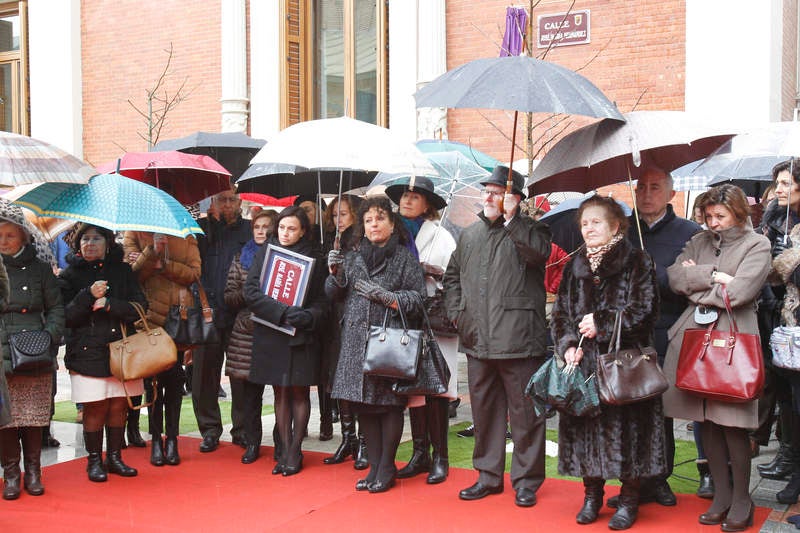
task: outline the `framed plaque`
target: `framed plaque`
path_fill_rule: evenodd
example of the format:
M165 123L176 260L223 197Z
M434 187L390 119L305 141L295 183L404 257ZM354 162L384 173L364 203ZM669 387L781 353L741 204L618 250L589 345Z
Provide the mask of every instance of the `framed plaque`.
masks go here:
M302 306L306 297L315 261L314 259L275 245L268 244L261 274L259 286L263 294L288 305L297 306ZM297 331L293 326L275 324L251 314L251 320L293 336Z

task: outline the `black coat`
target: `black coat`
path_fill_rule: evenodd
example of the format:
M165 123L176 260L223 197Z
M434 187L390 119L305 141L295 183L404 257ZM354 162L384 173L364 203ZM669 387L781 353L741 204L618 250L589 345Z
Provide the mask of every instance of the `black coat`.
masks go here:
M595 276L583 251L566 266L552 313L551 334L556 341L555 352L562 357L568 348L579 345L578 325L585 314L593 313L598 335L593 339L585 338L581 345L585 354L579 366L587 377L595 371L597 356L607 352L617 310L622 310L622 347L650 344L657 316L658 296L653 263L649 256L624 239L606 253ZM622 406L601 405L601 414L594 418L570 416L562 413L559 420L559 472L564 475L610 479L615 478L625 479L660 475L666 471L664 452L663 414L661 398Z
M326 262L308 239L304 239L287 249L315 259L310 281L303 308L311 312L314 322L306 329L297 329L294 337L254 320L253 342L249 381L260 384L283 386L308 386L318 384L320 379L320 355L321 349L318 332L327 314L328 307L324 292L324 283L327 272ZM255 316L275 324L283 324L284 313L289 306L264 294L260 288L260 278L268 246L263 246L258 252L249 271L244 287L245 301ZM274 246L280 246L274 237L268 242Z
M59 275L59 284L65 304L66 323L67 327L65 365L70 370L86 376L101 377L111 377L108 343L121 338L120 322L125 322L127 331L136 332L133 323L140 318L130 301L138 303L146 310L147 300L129 264L122 262L122 248L114 244L104 260L88 262L78 255L69 255L67 259L69 266ZM103 309L92 311L95 300L88 288L97 280L108 281L107 306Z

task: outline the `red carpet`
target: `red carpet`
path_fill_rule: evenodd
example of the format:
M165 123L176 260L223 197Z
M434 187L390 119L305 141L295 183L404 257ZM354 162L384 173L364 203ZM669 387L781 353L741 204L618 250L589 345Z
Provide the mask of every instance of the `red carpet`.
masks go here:
M215 453L200 454L197 439L181 438L180 449L183 462L177 467L149 465L149 449L128 449L122 453L127 463L139 469L139 477L126 478L110 475L107 483L90 483L86 476L84 458L44 468L45 496L33 497L23 493L18 501L0 501L0 531L98 532L147 531L268 531L280 529L286 532L311 531L318 533L330 531L432 531L436 532L509 531L608 531L607 522L614 511L605 507L597 523L579 527L573 519L582 503L582 486L576 482L548 479L538 492L538 505L524 510L514 505L514 494L507 479L505 493L468 503L458 500L457 491L475 482L476 474L471 470L452 469L446 484L427 486L424 476L398 482L398 486L384 494L356 493L354 484L364 473L353 470L351 461L336 466L322 465L322 454L306 452L305 469L293 477L272 476L271 448L262 447L263 455L254 465L240 464L242 449L224 442ZM639 532L688 531L719 532L719 526L700 526L696 517L707 509L708 501L680 494L678 507L667 508L651 504L642 507L633 530ZM758 508L753 531L758 531L770 510ZM608 487L607 496L618 492L618 487Z

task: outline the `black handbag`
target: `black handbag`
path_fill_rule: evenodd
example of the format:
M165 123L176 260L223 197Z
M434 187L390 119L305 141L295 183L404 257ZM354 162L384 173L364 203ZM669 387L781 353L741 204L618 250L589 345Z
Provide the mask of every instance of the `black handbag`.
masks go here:
M198 281L191 284L189 288L180 290L179 305L170 306L163 328L180 349L187 349L195 346L218 343L219 339L218 333L214 323L213 310L209 304L206 293L201 283Z
M422 350L415 378L407 381L400 380L393 384L392 389L397 395L439 395L445 393L448 389L451 373L446 361L437 342L427 313L423 307L424 325L424 333Z
M621 312L617 311L612 337L609 341L609 353L598 355L597 360L597 383L601 401L606 404L615 405L623 405L650 399L663 394L669 387L669 383L658 365L656 350L652 347L620 349L621 325Z
M448 337L456 337L458 333L457 329L448 318L444 301L444 294L442 289L437 288L434 295L425 297L424 307L430 322L431 329L437 334Z
M8 336L8 342L12 367L12 371L21 373L32 372L53 368L54 360L54 354L51 348L52 340L49 332L42 330L32 330L13 333Z
M409 329L402 309L399 305L397 310L402 322L402 328L391 328L387 326L390 309L386 309L382 326L371 326L367 343L363 371L367 375L384 377L405 380L411 380L416 376L418 363L422 347L423 331Z

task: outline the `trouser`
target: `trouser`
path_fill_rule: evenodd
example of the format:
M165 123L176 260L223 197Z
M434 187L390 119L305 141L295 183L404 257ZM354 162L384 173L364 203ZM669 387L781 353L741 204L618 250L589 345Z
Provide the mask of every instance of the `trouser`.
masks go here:
M505 467L506 445L506 412L510 421L512 438L514 443L510 476L513 489L527 488L536 491L545 479L545 417L536 415L533 404L524 392L529 379L544 362L544 358L483 359L467 356L468 366L468 380L475 431L475 442L473 454L473 467L480 472L478 482L491 487L502 485Z
M263 431L261 410L263 401L264 385L251 382L248 380L242 380L242 413L243 418L242 422L243 436L247 444L261 444Z
M224 357L224 350L228 343L232 329L232 327L218 328L219 343L206 345L193 349L192 391L192 402L200 433L205 437L209 436L218 439L222 434L222 425L218 394Z
M760 445L764 446L768 445L775 417L776 405L783 413L790 413L792 406L792 393L790 383L782 373L770 365L765 366L765 383L763 391L757 401L758 409L758 427L750 432L750 437ZM787 435L780 440L787 443L790 437Z
M245 427L244 384L246 380L230 376L229 378L231 393L231 419L232 425L230 433L233 438L245 439Z
M167 370L158 374L153 388L147 391L148 402L152 400L153 391L156 395L155 403L149 409L149 433L155 437L165 433L168 438L176 438L179 433L179 422L183 388L182 373L180 364L176 364ZM166 418L166 428L164 423Z

